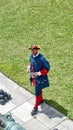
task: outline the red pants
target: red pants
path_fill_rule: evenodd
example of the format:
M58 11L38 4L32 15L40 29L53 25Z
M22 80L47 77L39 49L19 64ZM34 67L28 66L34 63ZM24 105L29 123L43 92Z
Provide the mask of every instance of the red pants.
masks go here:
M41 96L36 96L35 99L35 106L34 106L37 110L38 108L38 106L43 99L42 94L42 89L40 95Z
M38 108L38 106L43 99L42 94L42 89L39 96L35 96L35 104L34 106L37 110ZM36 80L32 79L33 86L36 87L35 81Z

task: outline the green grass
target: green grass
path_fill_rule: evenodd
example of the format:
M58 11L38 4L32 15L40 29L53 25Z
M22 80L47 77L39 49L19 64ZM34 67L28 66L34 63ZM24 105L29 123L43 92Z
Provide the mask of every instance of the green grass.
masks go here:
M29 61L29 56L30 52L28 49L29 45L36 44L40 45L41 49L41 53L49 60L51 67L51 69L48 75L50 80L50 88L45 89L43 92L46 102L60 111L70 118L73 119L73 0L21 0L0 0L0 71L17 83L31 92L35 92L34 91L32 87L30 87L29 80L29 76L26 72L27 65Z

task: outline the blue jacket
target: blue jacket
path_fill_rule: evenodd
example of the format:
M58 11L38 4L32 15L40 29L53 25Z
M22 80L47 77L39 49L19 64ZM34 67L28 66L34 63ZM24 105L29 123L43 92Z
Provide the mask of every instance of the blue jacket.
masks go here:
M42 70L44 67L48 72L50 69L50 64L49 63L43 55L39 53L40 54L36 57L33 57L32 53L30 56L30 64L31 62L30 68L30 72L38 72ZM44 89L44 88L49 86L49 80L47 74L45 75L41 75L37 77L35 77L35 81L36 85L35 90L36 88L36 92L35 92L37 96L39 95L39 91L42 89Z

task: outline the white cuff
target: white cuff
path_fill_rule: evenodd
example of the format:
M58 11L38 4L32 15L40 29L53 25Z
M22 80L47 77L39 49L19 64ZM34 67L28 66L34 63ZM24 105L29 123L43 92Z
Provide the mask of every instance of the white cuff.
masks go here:
M41 74L40 70L38 73L37 71L39 77Z

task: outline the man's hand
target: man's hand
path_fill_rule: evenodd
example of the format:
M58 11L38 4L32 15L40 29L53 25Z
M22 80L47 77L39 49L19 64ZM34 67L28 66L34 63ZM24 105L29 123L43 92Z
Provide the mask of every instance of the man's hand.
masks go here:
M41 74L40 70L39 72L34 72L33 75L34 76L36 77L41 75Z
M33 76L37 77L38 75L38 73L36 72L32 74L34 75Z
M28 65L27 68L26 72L27 70L27 73L30 73L30 65Z

